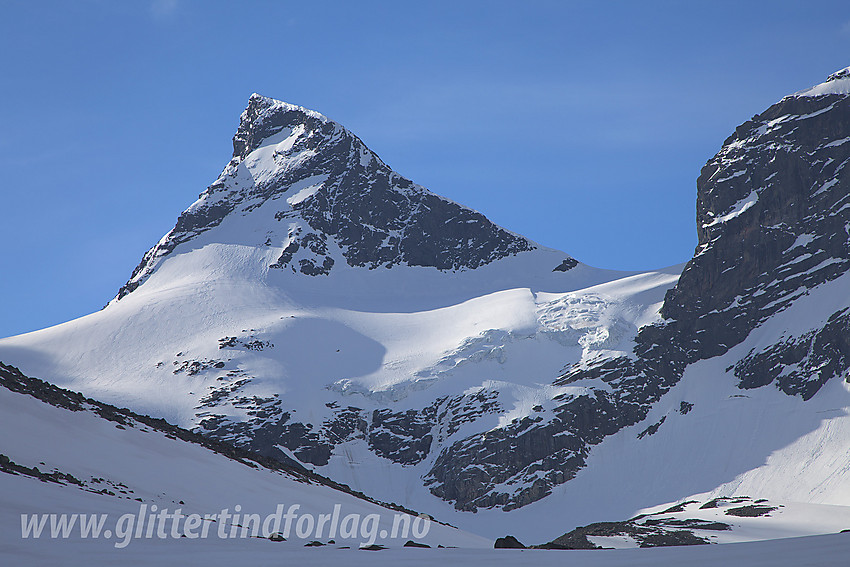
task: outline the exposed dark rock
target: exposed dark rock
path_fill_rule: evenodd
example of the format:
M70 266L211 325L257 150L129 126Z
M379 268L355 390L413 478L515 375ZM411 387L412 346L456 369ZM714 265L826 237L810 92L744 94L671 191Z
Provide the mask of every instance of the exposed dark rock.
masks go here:
M413 541L412 540L408 540L403 546L403 547L424 548L430 548L431 546L426 544Z
M607 537L622 536L628 537L637 542L640 547L651 547L697 545L702 545L711 543L707 539L696 536L693 532L681 529L673 524L666 525L659 522L641 524L633 520L621 522L600 522L577 528L563 535L548 543L533 547L543 549L601 549L601 547L591 542L587 536ZM697 520L688 520L695 523L694 529L725 529L723 528L702 528L711 524Z
M566 272L571 269L578 265L578 261L572 258L567 258L560 264L552 270L555 271Z
M777 388L789 395L799 395L805 400L810 399L830 378L840 375L850 367L850 310L845 308L831 316L824 327L774 344L768 348L759 352L752 351L734 366L734 373L739 379L739 387L746 389L756 388L775 383Z
M507 536L496 539L494 545L494 549L526 549L526 546L521 543L518 539L511 535L507 535Z
M640 439L648 435L654 435L666 419L666 416L662 416L662 418L657 422L649 426L644 430L637 435L637 438Z
M204 359L200 360L186 360L181 363L175 360L172 364L178 367L173 370L173 374L179 374L183 372L190 376L196 375L212 368L220 369L225 367L226 363L222 361Z
M434 421L433 412L418 412L412 409L402 413L394 413L388 409L373 411L371 425L368 438L370 448L378 455L403 464L416 464L428 455L433 440L431 431Z
M235 421L222 415L211 415L202 419L196 431L210 438L235 445L274 459L289 459L277 446L281 445L287 448L302 462L318 465L324 465L328 463L333 445L324 440L322 436L312 431L313 425L300 422L290 422L291 414L280 409L280 400L267 398L264 402L258 398L244 398L245 402L251 405L253 416L246 421ZM240 404L237 399L236 408Z
M441 397L424 409L395 412L388 409L368 411L353 406L341 407L333 402L325 405L336 412L317 429L312 424L294 421L290 411L283 411L281 399L249 397L238 393L250 379L246 377L221 385L202 399L199 409L228 405L245 410L252 417L248 420L234 421L222 415L203 411L198 414L200 421L198 431L212 438L231 443L270 457L282 454L277 447L281 445L290 450L300 461L318 465L326 464L335 445L354 439L364 439L375 454L401 464L416 464L428 455L436 434L441 440L455 433L461 425L468 423L498 408L497 392L482 389L453 397ZM235 371L227 375L238 379L241 375ZM230 337L225 337L223 344L231 344Z
M739 503L748 501L750 499L747 497L737 497L733 498L725 497L720 497L713 499L700 506L700 509L707 509L716 508L725 503Z
M622 358L610 360L589 370L578 370L565 376L555 384L566 384L582 378L601 378L612 385L613 393L597 390L590 394L565 398L554 398L560 404L549 421L526 417L510 425L458 441L443 449L426 477L426 483L434 494L455 503L456 508L464 510L498 506L508 510L528 504L549 494L552 486L571 480L583 465L591 446L626 426L636 423L645 418L651 404L672 386L661 367L638 373L631 359ZM512 493L493 490L496 484L516 486ZM672 359L666 357L665 363L669 364Z
M697 183L697 223L699 242L694 258L688 263L677 285L666 295L662 314L676 321L678 341L694 350L693 356L704 358L721 354L742 341L756 325L789 305L814 286L833 280L850 268L850 240L846 231L850 217L850 179L841 173L850 151L846 144L829 143L850 136L850 98L836 95L816 97L788 97L736 129L723 148L703 169ZM809 386L789 387L789 391L810 394Z
M729 531L732 529L731 525L721 522L713 522L697 519L648 519L643 523L648 526L657 526L705 530L718 531Z
M650 534L644 536L640 545L641 548L674 546L705 545L710 543L707 539L699 537L687 530L679 530L675 531L666 531L662 533Z
M44 482L52 482L58 484L74 484L82 487L86 484L72 475L56 470L49 472L43 472L37 467L29 467L19 464L12 460L6 455L0 454L0 471L8 474L28 476L35 478ZM103 493L108 493L104 489Z
M741 517L759 517L768 515L769 513L778 509L778 507L751 505L734 508L732 508L725 511L726 515Z
M239 337L228 337L230 336L219 339L219 349L232 348L236 348L256 351L260 351L275 347L270 341L262 341L253 337L242 339L237 338Z
M684 511L686 507L690 504L694 504L699 502L691 500L692 501L686 501L679 504L673 506L662 511L661 514L665 514L676 513Z

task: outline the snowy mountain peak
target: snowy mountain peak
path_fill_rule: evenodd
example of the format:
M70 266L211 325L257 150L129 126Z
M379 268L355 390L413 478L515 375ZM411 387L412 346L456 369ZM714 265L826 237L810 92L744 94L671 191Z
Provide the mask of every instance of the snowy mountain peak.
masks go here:
M243 113L242 118L246 117L247 113L252 110L260 112L274 113L275 112L287 112L291 111L298 112L310 117L318 119L324 122L329 120L325 116L313 110L308 109L304 107L262 95L255 92L249 98L249 105Z
M264 139L286 127L290 128L313 121L319 124L327 124L330 119L319 113L302 107L261 95L254 92L250 97L248 105L241 115L239 128L233 138L234 158L244 158L260 144Z
M134 290L156 271L165 257L197 249L206 244L243 245L263 250L263 269L277 269L310 276L327 276L334 266L389 268L398 265L430 267L440 270L474 269L500 259L538 248L533 242L496 226L481 214L436 195L393 171L354 134L317 112L254 93L250 98L233 139L233 157L220 175L179 218L174 228L148 252L118 295L117 300ZM577 262L566 256L563 266L573 267Z

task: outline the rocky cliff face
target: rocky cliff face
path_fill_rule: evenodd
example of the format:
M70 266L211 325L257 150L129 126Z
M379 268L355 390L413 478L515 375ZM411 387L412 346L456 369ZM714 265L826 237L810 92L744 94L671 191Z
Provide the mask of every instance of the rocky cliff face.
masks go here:
M665 317L675 320L681 332L692 339L702 358L718 354L741 342L754 327L812 289L847 272L850 262L850 179L843 173L850 157L850 97L843 94L802 95L791 95L737 128L718 154L705 165L698 180L697 219L699 242L694 258L688 263L676 288L669 293L664 306ZM826 84L848 81L836 73ZM809 398L817 389L806 391Z

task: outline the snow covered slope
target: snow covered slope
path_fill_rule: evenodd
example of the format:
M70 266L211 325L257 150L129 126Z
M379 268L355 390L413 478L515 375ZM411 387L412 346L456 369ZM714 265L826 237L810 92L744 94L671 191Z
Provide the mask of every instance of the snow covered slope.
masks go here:
M640 275L595 269L498 227L479 214L435 195L394 173L351 133L317 113L253 94L234 138L234 156L219 178L179 218L176 226L147 254L127 284L103 311L53 328L1 341L0 353L26 370L93 397L165 418L205 434L280 459L296 458L364 489L378 479L395 488L380 492L394 502L433 501L423 482L443 449L459 439L541 413L554 397L569 391L551 383L568 365L630 352L637 328L655 320L664 292L675 282L680 267Z
M270 545L269 537L279 532L287 541L274 543L284 548L301 547L310 541L334 539L338 545L358 546L375 543L400 548L409 538L431 545L491 547L490 541L432 521L426 531L420 522L417 533L428 532L417 539L410 530L406 539L400 538L402 523L393 539L391 532L395 515L407 512L384 507L328 485L322 478L260 460L252 455L200 440L165 423L96 402L23 375L14 368L0 363L0 425L4 432L16 430L20 435L4 435L0 463L0 499L2 503L3 541L25 547L50 546L52 519L40 520L42 514L109 514L99 529L100 541L92 542L89 552L144 544L146 529L119 534L119 519L124 513L143 518L160 509L184 515L218 515L206 529L187 527L187 521L166 519L162 530L171 540L195 533L199 539L253 540L255 546ZM318 514L332 514L338 504L341 519L349 514L378 515L377 528L360 530L352 537L339 523L332 535L330 523L319 533ZM308 531L306 520L299 533L297 520L287 529L270 521L264 534L262 525L247 524L249 514L258 514L263 521L276 512L279 503L287 510L295 504L294 514L313 517L313 528ZM68 529L68 540L80 539L79 524ZM21 515L37 515L36 523L22 522ZM41 538L29 528L43 523ZM249 528L243 536L240 528L243 524ZM230 517L217 514L228 509ZM390 536L380 536L385 527Z
M642 274L597 270L496 226L477 213L432 194L395 173L348 131L317 113L254 94L234 138L234 156L221 175L145 258L105 310L52 328L0 341L0 357L35 375L102 400L166 418L208 436L282 461L292 459L375 497L421 510L493 537L512 532L529 541L548 541L580 524L632 517L640 509L695 497L744 496L784 503L850 505L849 458L843 448L848 426L850 354L850 181L843 172L850 153L850 99L844 70L820 86L787 97L738 128L703 169L697 184L698 248L687 265Z

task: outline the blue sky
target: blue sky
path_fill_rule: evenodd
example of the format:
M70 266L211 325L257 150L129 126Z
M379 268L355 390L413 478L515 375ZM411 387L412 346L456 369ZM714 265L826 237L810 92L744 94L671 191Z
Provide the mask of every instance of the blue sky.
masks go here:
M173 226L176 218L218 174L231 156L231 139L249 95L254 91L320 111L353 131L395 170L436 192L481 211L499 224L597 267L647 269L688 261L695 245L695 178L735 127L789 93L809 87L850 62L850 11L845 2L577 2L570 1L330 2L221 2L190 0L41 2L1 0L0 172L3 209L0 293L0 337L56 324L101 308L125 281L145 251Z

